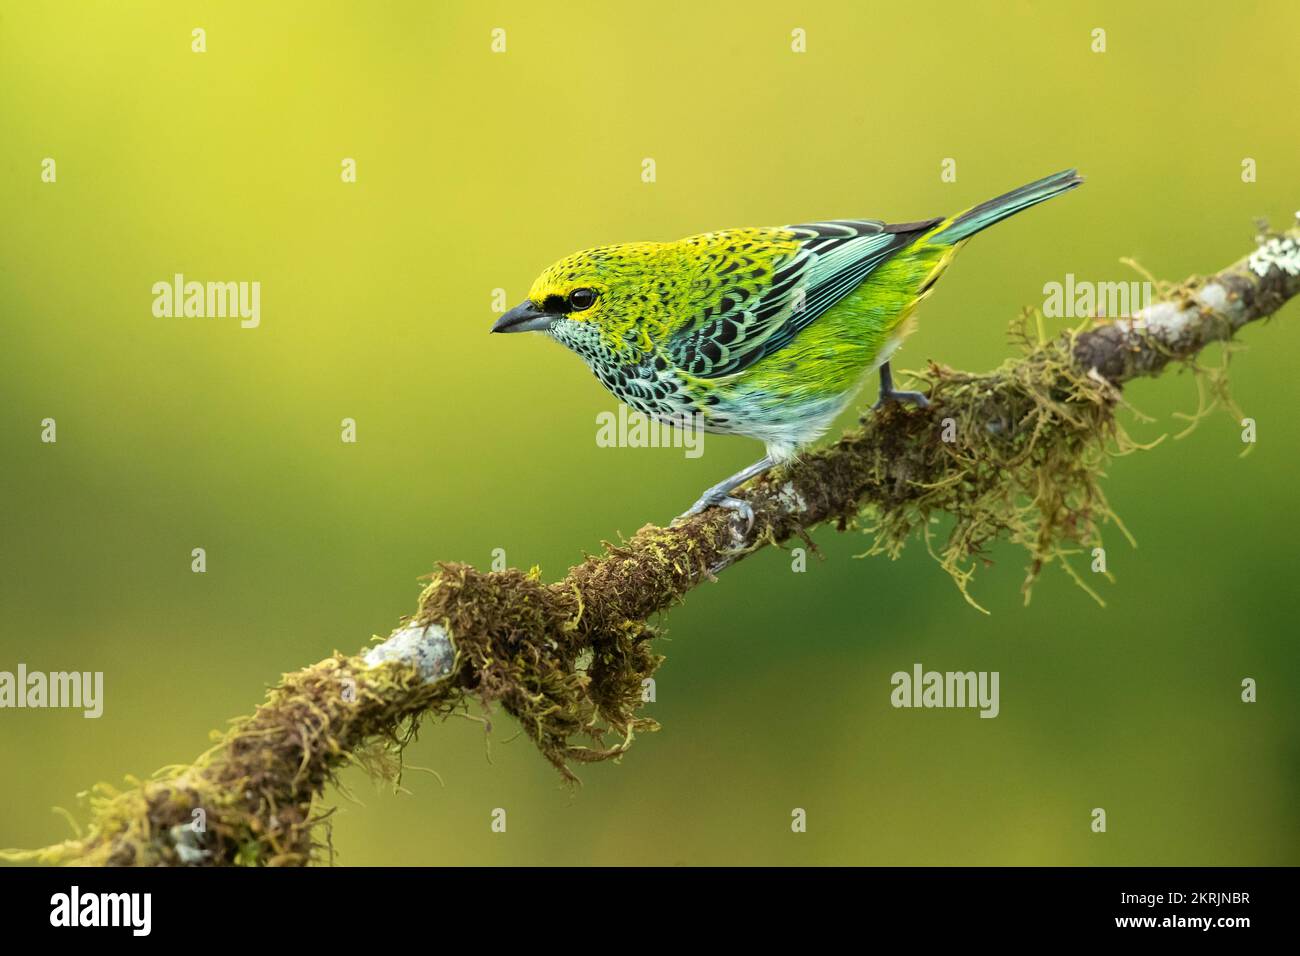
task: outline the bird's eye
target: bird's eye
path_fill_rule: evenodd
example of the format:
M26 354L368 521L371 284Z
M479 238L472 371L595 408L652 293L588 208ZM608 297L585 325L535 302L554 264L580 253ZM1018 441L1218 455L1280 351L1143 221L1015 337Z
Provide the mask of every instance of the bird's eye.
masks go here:
M585 288L581 288L575 290L570 293L568 301L572 311L584 311L590 308L595 302L598 294L593 290Z

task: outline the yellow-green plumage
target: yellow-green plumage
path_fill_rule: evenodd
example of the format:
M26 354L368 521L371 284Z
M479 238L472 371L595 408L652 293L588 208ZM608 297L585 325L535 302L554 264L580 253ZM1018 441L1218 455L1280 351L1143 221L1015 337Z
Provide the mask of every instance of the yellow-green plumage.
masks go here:
M581 251L550 266L533 284L527 301L498 321L493 331L543 330L581 356L605 386L630 405L657 418L679 422L688 415L709 431L749 435L766 443L769 462L788 458L821 435L874 369L882 369L882 399L904 396L923 404L920 395L892 392L887 360L910 328L912 315L957 251L974 232L1078 185L1082 180L1071 169L1000 196L954 217L891 225L875 220L840 220L783 227L730 229L665 243L630 243Z

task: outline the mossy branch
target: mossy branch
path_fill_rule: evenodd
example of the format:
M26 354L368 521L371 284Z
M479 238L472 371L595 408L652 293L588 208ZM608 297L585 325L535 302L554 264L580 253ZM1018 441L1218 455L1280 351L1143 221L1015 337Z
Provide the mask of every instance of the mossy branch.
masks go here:
M1269 316L1300 291L1300 228L1265 237L1252 255L1215 275L1161 288L1160 300L1130 320L1099 321L1050 341L1026 341L1025 353L980 376L933 364L918 375L932 402L926 411L890 406L790 468L761 478L744 490L757 518L747 534L716 509L669 528L648 525L623 544L609 544L549 585L534 571L482 572L464 564L441 564L420 596L416 612L387 640L356 656L336 655L283 678L253 715L235 721L193 765L165 769L121 793L101 784L90 793L91 823L84 835L49 848L5 853L10 860L59 863L160 865L304 864L322 855L320 797L342 768L355 762L395 776L401 751L423 717L500 703L566 778L572 763L615 758L655 722L641 713L644 682L662 661L651 649L651 618L747 554L831 521L843 530L867 514L875 552L895 554L918 533L964 590L985 547L1000 537L1019 543L1029 552L1029 584L1044 565L1099 540L1099 526L1112 516L1098 482L1107 456L1132 446L1114 419L1124 382L1193 360L1208 343L1230 339L1245 324ZM951 530L937 543L931 517L947 514Z

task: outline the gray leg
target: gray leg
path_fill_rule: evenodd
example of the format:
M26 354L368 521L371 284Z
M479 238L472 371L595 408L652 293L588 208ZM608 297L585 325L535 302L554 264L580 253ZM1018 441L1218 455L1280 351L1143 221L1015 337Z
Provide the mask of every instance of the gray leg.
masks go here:
M895 390L893 386L892 374L889 362L885 362L880 368L880 385L878 401L873 406L873 410L878 410L888 401L906 401L911 402L920 408L927 408L930 404L926 396L918 391L903 391Z
M716 506L736 512L744 519L747 531L752 525L754 517L751 506L745 501L730 496L730 492L747 481L765 472L774 466L774 462L768 455L764 458L711 487L703 494L691 508L680 516L677 520L684 520L705 510L710 507Z

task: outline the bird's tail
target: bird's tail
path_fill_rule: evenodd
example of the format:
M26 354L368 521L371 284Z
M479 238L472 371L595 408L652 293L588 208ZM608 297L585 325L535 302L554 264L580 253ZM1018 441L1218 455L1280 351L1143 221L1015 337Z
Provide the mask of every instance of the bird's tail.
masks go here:
M1069 169L1029 184L980 204L938 225L923 241L929 245L949 246L965 240L976 233L1021 211L1076 187L1084 182L1075 169Z

